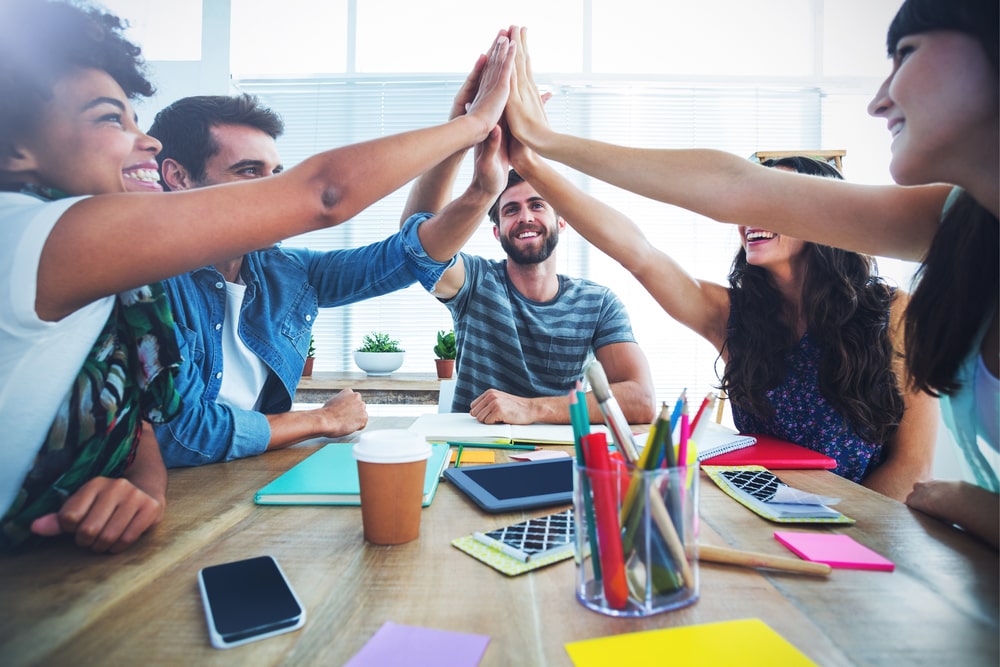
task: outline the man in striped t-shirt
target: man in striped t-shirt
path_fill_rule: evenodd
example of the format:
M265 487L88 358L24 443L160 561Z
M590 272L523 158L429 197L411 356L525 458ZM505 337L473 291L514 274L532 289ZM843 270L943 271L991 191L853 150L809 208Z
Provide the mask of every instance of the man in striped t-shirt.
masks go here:
M611 389L630 423L648 423L654 419L654 390L647 360L634 338L624 305L609 289L590 281L557 274L555 249L566 223L545 200L513 170L509 172L507 186L488 210L495 236L508 256L501 261L460 253L432 291L453 314L458 345L456 385L452 411L469 412L483 423L569 423L568 394L582 374L585 363L592 354L603 364ZM440 204L441 193L449 192L457 164L443 164L422 177L412 191L407 211L420 211L420 204ZM591 392L587 394L590 419L600 423L602 414ZM482 215L485 211L470 211L469 215Z

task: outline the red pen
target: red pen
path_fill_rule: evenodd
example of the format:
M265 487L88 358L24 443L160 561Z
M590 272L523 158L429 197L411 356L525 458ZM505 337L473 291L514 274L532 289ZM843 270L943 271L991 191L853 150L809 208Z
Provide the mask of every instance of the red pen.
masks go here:
M611 473L614 471L608 453L606 435L602 432L582 436L581 441L588 467L593 469L599 473L591 476L591 486L593 493L593 504L597 530L605 600L611 609L624 610L628 602L628 587L625 572L620 527L615 499L615 491Z
M713 394L709 392L703 400L690 426L691 432L694 432L702 416L709 404Z

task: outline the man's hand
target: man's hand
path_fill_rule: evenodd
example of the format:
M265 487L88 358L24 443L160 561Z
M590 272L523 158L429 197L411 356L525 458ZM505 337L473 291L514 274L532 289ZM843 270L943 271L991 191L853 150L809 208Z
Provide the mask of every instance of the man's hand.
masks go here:
M165 500L152 497L125 478L96 477L87 482L75 493L68 498L58 512L42 516L32 522L31 531L41 536L54 536L64 533L74 533L77 545L99 552L119 553L127 548L147 530L160 522L164 516Z
M494 389L489 389L470 404L470 414L482 423L489 424L501 423L518 424L530 424L536 421L533 406L534 399L530 399L516 396Z
M367 425L368 419L366 405L360 395L351 389L344 389L332 398L325 402L322 407L317 409L323 419L324 427L323 431L320 435L327 437L337 437L350 434L363 428Z

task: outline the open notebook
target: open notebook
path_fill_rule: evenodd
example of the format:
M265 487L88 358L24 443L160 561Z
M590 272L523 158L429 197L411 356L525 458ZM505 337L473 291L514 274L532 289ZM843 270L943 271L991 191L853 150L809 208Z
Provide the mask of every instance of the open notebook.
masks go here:
M421 434L430 442L458 442L499 445L517 443L545 445L570 445L574 443L572 425L538 424L521 425L501 424L482 424L468 413L433 413L420 415L409 428ZM599 425L592 425L591 432L601 431L607 433L606 427Z
M741 434L727 427L712 421L708 421L704 425L703 430L699 436L698 441L694 441L697 451L699 461L752 446L757 441L754 436Z

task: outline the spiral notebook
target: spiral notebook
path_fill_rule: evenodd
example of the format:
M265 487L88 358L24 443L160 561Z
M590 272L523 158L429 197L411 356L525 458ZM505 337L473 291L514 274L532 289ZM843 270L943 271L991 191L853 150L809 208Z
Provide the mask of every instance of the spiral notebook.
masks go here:
M697 448L698 461L703 461L708 458L752 446L757 442L754 436L741 434L732 429L712 421L705 422L703 433L699 435L699 440L693 443Z

